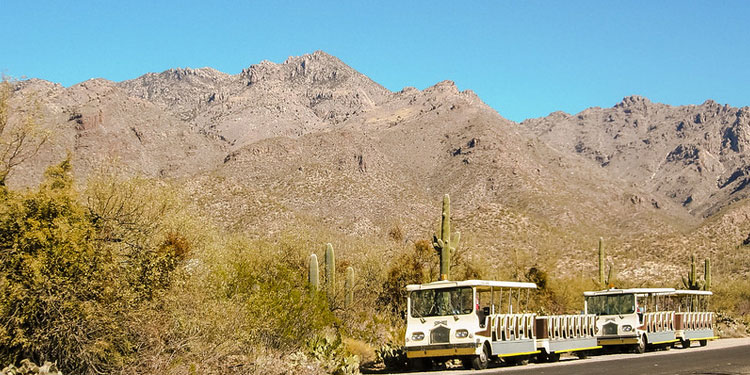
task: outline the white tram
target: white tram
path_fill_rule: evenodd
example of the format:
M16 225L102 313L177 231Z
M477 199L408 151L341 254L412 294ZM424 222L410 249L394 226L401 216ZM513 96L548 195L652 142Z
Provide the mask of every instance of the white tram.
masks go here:
M664 309L667 303L668 296L676 291L672 288L650 288L614 289L599 291L584 292L586 313L597 315L597 330L598 344L605 347L626 345L630 346L637 352L641 353L645 351L647 345L656 346L661 345L670 346L677 341L674 324L675 311Z
M405 349L411 367L418 369L426 367L433 360L461 359L465 367L480 369L486 368L490 360L499 359L508 362L522 362L533 356L549 360L558 360L561 353L599 349L595 335L596 317L590 314L573 315L540 316L525 311L528 299L529 291L536 288L535 283L474 280L461 281L439 281L426 284L408 285L407 327L405 341Z

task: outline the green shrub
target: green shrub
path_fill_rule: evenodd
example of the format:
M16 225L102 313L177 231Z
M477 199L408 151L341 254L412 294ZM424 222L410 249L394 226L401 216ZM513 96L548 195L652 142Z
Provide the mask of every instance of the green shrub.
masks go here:
M380 296L378 298L378 306L383 310L396 316L406 310L407 293L405 289L406 285L425 283L436 280L438 271L438 259L429 241L423 240L415 243L413 250L404 252L394 260L391 264L384 281Z
M74 190L69 159L47 170L45 180L38 190L19 193L2 190L0 209L0 342L0 363L15 363L23 356L39 362L47 358L55 358L66 372L83 373L108 372L121 367L135 350L128 324L129 315L143 302L151 299L154 292L164 288L169 284L169 275L180 259L178 254L185 251L186 244L177 235L167 238L156 236L156 247L144 242L112 240L111 232L93 210L81 204ZM133 239L131 233L147 226L153 227L152 223L145 224L136 220L121 232L121 239Z
M127 350L126 338L116 333L122 329L106 310L105 306L117 299L117 281L110 280L112 260L108 255L97 252L94 245L95 229L85 210L76 200L72 187L69 161L47 170L46 179L38 191L21 194L9 193L4 196L0 216L0 246L3 250L0 265L0 277L3 281L0 293L0 318L4 329L0 334L0 363L14 363L26 352L37 362L47 356L59 359L64 368L79 368L79 360L92 368L102 368L103 362L120 362L119 354Z
M407 293L405 287L410 284L428 283L437 280L439 269L439 258L431 243L425 240L420 240L415 243L412 249L408 249L400 254L391 264L382 283L383 287L377 300L380 311L385 311L397 317L406 310ZM452 279L457 280L477 279L481 278L482 272L476 265L465 260L462 251L457 251L452 257L451 269Z

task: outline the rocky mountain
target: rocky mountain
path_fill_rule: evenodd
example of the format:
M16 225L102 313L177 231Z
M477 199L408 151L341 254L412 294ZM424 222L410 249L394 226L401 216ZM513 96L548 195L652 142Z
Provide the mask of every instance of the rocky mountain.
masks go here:
M8 181L11 186L27 186L39 181L46 167L63 159L67 153L72 154L76 175L82 180L97 170L106 167L115 167L129 174L140 174L156 177L171 177L191 175L220 164L225 152L222 143L203 134L197 129L150 102L130 95L113 82L102 79L92 79L67 88L44 81L31 79L20 83L11 102L11 106L38 108L41 113L42 125L50 133L50 139L36 157L13 171Z
M750 179L750 165L746 152L750 146L750 107L735 108L708 100L701 105L673 106L652 102L643 97L629 96L611 108L590 108L575 115L556 112L547 117L525 121L521 125L534 132L542 141L563 152L579 154L642 190L670 200L682 206L691 214L706 217L733 202L746 198L750 190L746 189Z
M221 73L209 68L195 69L173 69L157 74L148 74L131 81L122 82L120 86L132 95L149 101L209 134L216 134L236 148L262 139L278 136L295 137L326 129L329 125L339 123L360 112L366 111L383 102L390 92L334 57L319 51L312 54L299 57L291 57L281 64L264 61L232 76Z
M20 107L34 97L55 140L9 178L12 185L25 187L39 180L44 167L71 153L80 182L100 168L115 166L127 173L175 180L207 215L226 228L261 236L297 228L360 239L382 240L395 230L404 232L406 241L430 237L436 226L442 194L451 193L456 228L461 230L467 258L483 262L497 275L512 277L533 263L572 274L592 266L590 258L598 236L606 237L622 275L650 279L673 278L698 241L700 254L714 254L742 272L750 272L750 264L728 255L750 231L744 200L749 171L744 156L749 111L707 102L700 106L673 107L632 96L610 109L592 108L573 116L560 112L518 124L504 118L470 91L460 91L448 80L423 90L408 88L392 93L331 55L319 51L277 64L264 61L232 76L209 68L168 70L117 83L96 78L68 88L36 79L19 83L13 103ZM671 249L669 260L656 246Z

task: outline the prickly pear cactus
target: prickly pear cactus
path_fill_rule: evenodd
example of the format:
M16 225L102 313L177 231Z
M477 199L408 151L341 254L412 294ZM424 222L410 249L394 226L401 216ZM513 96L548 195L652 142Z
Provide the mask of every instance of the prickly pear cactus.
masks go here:
M455 237L451 237L450 209L450 199L448 194L445 194L443 200L440 237L433 236L433 246L440 257L440 280L450 280L450 271L451 257L456 250L460 241L460 233L456 232Z
M62 375L62 372L57 368L56 363L50 362L45 362L43 366L38 366L28 359L25 359L20 362L20 366L17 367L10 365L0 370L0 375Z

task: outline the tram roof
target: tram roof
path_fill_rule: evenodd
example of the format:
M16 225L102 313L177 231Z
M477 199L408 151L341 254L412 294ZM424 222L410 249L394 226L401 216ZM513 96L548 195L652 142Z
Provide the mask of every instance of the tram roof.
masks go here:
M675 288L632 288L630 289L611 289L599 291L590 291L584 292L584 296L616 295L625 294L634 294L641 295L648 294L667 295L675 293Z
M710 291L700 290L674 290L676 291L672 294L679 295L710 295L714 294Z
M432 289L437 289L459 287L481 287L512 288L536 289L537 287L535 283L525 282L499 281L485 280L466 280L462 281L440 281L424 284L412 284L406 286L406 290L410 291Z

